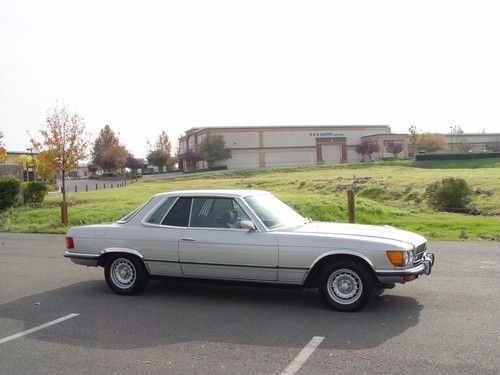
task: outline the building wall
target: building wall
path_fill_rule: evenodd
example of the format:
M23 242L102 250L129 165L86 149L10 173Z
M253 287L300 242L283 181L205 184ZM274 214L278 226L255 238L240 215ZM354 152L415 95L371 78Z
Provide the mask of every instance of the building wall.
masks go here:
M303 165L312 165L316 164L316 148L296 148L292 150L288 149L269 149L264 152L265 167L276 167L296 165L296 166Z
M14 178L22 181L23 179L23 169L21 165L17 164L3 164L1 165L0 166L0 178Z
M389 127L385 126L345 126L315 127L311 126L297 127L263 127L205 128L188 130L185 135L179 139L179 152L183 153L192 150L196 151L196 145L205 137L209 135L220 135L224 138L226 145L232 151L232 158L224 161L220 161L215 165L226 165L230 169L325 164L334 164L360 161L360 157L355 153L354 148L360 141L363 136L389 133ZM200 169L207 167L206 163L200 161L196 167ZM184 168L188 168L187 162L183 162Z
M446 137L451 152L460 152L464 147L466 143L470 147L470 151L476 152L480 152L491 149L500 147L500 133L479 133L470 134L466 134L456 135L452 135L448 134L444 136Z

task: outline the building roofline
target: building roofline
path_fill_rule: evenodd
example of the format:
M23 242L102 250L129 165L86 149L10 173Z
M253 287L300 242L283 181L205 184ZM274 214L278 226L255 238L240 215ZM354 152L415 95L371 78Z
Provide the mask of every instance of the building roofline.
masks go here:
M360 137L363 138L368 137L381 136L392 136L390 135L399 136L408 136L408 134L406 133L378 133L376 134L369 135L363 136Z
M251 129L249 130L258 129L270 129L274 130L282 128L284 129L291 128L295 128L299 129L303 128L312 129L322 129L341 128L364 129L389 128L391 126L386 124L372 125L347 125L339 124L335 125L263 125L241 126L215 126L193 127L185 131L185 134L178 139L184 139L188 133L198 133L207 130L211 131L218 130Z
M459 134L441 133L436 133L438 134L446 136L460 137L461 136L500 136L500 133L469 133Z

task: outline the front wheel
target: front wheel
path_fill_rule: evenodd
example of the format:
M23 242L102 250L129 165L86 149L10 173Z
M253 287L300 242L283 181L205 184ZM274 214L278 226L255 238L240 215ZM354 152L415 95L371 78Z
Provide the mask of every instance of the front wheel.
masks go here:
M107 260L105 267L105 277L107 284L115 293L123 295L130 295L138 293L141 290L147 285L149 279L147 271L141 261L134 256L124 255L114 255Z
M327 266L323 271L320 277L318 289L321 296L326 304L333 309L341 311L354 311L360 309L369 301L374 289L374 284L373 277L369 269L364 265L358 262L352 261L338 261Z

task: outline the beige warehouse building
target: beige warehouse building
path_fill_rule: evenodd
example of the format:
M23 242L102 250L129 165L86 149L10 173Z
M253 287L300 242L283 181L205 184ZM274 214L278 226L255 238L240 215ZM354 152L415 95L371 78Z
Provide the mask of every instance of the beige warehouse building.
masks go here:
M222 135L227 146L231 151L231 158L217 163L217 165L225 165L230 169L296 166L301 165L334 164L358 162L362 157L355 152L355 146L367 137L374 137L382 143L388 139L399 141L406 144L407 135L400 135L390 134L390 129L388 125L359 125L354 126L270 126L248 127L216 127L194 128L190 129L179 140L179 151L181 155L189 151L197 151L197 145L206 137L210 135ZM184 170L192 167L184 159L183 164ZM196 168L206 168L205 162L199 162ZM377 157L385 157L383 149Z

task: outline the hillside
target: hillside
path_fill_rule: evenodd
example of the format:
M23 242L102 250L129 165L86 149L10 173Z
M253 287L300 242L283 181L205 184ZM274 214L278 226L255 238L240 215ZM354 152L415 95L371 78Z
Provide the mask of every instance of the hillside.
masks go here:
M305 216L317 220L346 222L346 188L356 188L357 222L369 224L386 224L417 232L430 239L453 240L500 240L500 163L494 159L489 161L463 161L457 166L455 162L437 162L429 168L418 168L411 162L387 162L319 167L302 167L277 169L213 172L164 180L142 181L120 188L69 194L71 205L69 209L70 226L115 221L157 192L191 189L232 188L260 189L271 191ZM437 213L429 209L424 202L417 204L427 185L438 179L451 176L465 178L473 188L479 188L480 194L475 194L473 206L479 208L483 214L479 216L447 213ZM39 207L19 207L7 211L0 216L0 231L64 233L66 229L58 224L59 217L58 196L51 196Z

